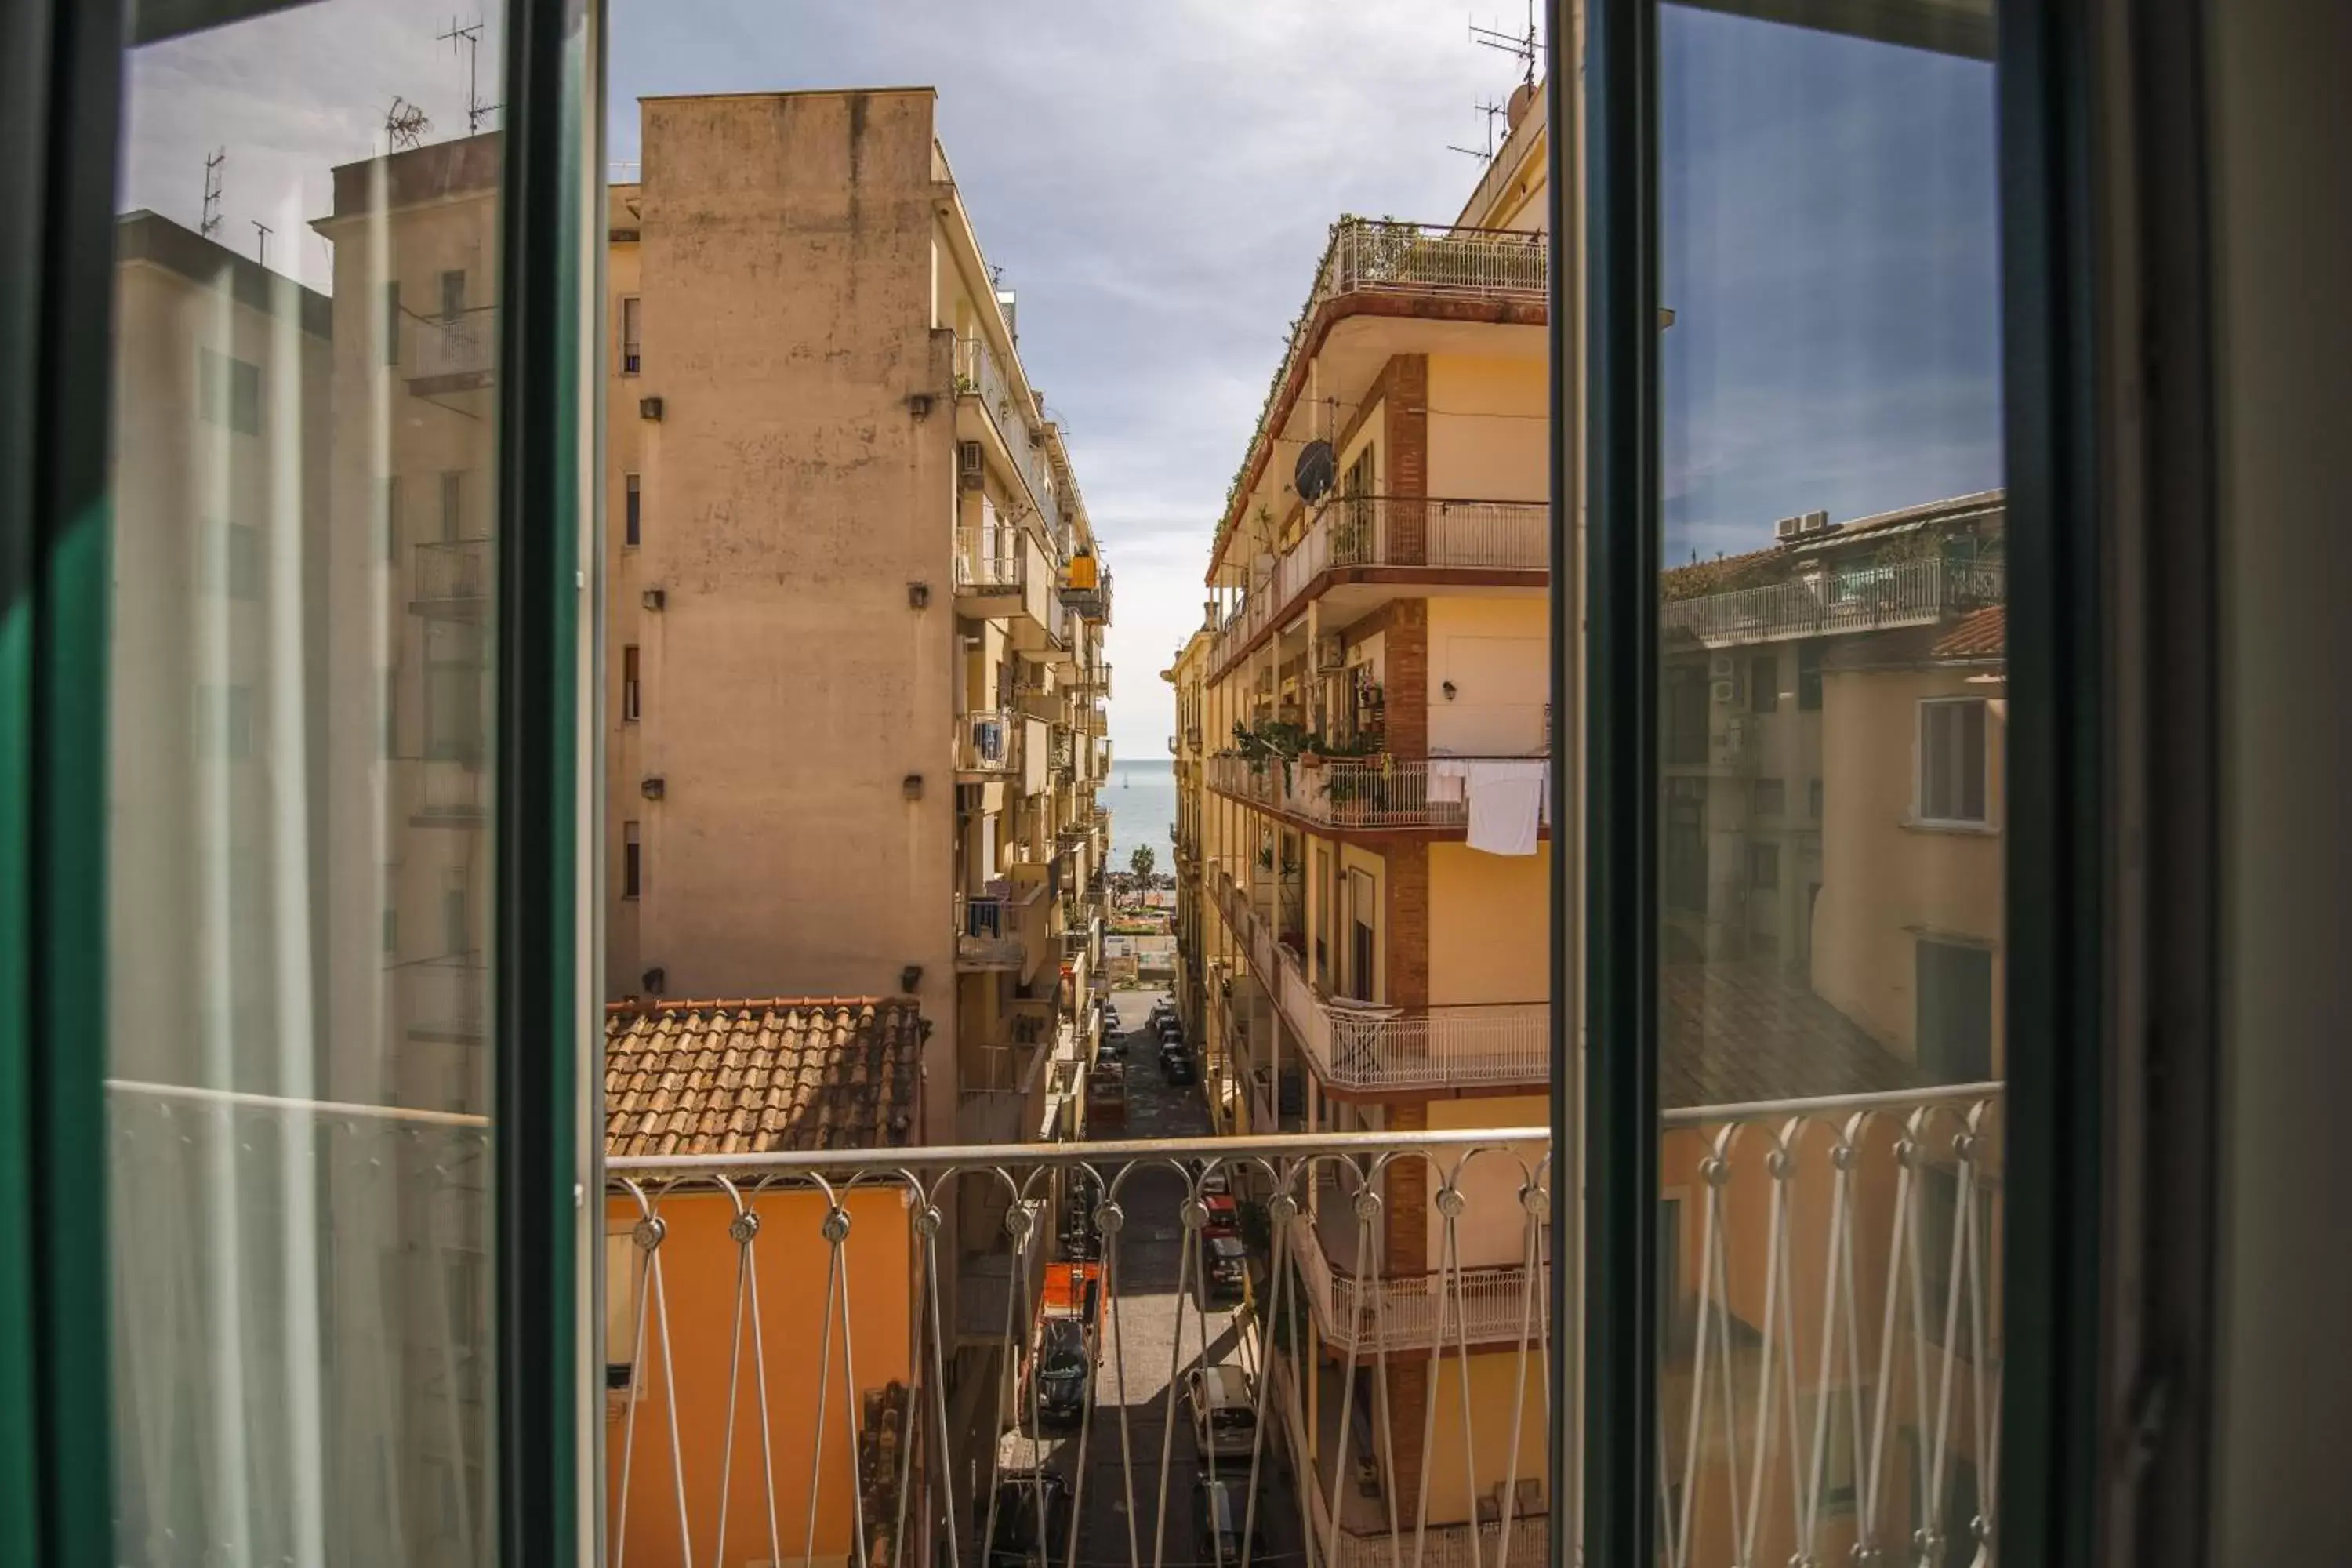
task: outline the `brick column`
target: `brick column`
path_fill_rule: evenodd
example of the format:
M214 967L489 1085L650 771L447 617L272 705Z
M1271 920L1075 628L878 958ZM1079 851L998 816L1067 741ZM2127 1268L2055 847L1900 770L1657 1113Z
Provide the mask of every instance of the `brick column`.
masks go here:
M1385 1414L1391 1425L1389 1435L1392 1441L1395 1474L1388 1474L1389 1449L1381 1446L1378 1426L1374 1427L1375 1456L1381 1465L1383 1486L1395 1499L1399 1528L1409 1531L1418 1527L1422 1472L1424 1462L1423 1436L1431 1391L1430 1363L1425 1354L1415 1353L1408 1357L1391 1356L1386 1375L1388 1393ZM1376 1384L1381 1374L1373 1372Z
M1382 442L1385 448L1383 490L1390 497L1386 563L1404 565L1426 563L1425 513L1420 503L1428 495L1428 358L1424 353L1393 356L1385 370Z
M1382 668L1387 751L1400 759L1421 760L1427 756L1429 668L1428 600L1398 598L1388 605L1380 618L1383 642Z
M1385 1003L1406 1008L1424 1008L1430 1004L1429 944L1431 910L1427 843L1412 842L1391 845L1384 854L1386 972Z
M1430 1169L1424 1158L1417 1154L1396 1157L1386 1166L1383 1214L1387 1273L1401 1276L1426 1273L1430 1266L1428 1253ZM1419 1103L1388 1106L1383 1130L1405 1132L1427 1128L1426 1107Z

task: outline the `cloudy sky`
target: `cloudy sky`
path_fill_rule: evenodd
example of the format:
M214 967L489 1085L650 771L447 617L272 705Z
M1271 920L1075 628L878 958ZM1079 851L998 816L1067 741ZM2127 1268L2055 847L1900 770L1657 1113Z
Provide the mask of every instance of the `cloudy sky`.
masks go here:
M1507 93L1517 64L1469 41L1468 24L1521 25L1518 0L611 0L609 156L636 157L638 94L867 85L936 85L943 138L988 254L1020 297L1023 355L1069 435L1080 480L1118 580L1113 732L1122 757L1162 759L1172 708L1156 674L1200 616L1207 538L1331 221L1344 212L1446 220L1458 210L1480 167L1446 145L1482 140L1476 100ZM1820 508L1841 519L1999 483L1991 71L1987 66L1669 7L1662 26L1663 298L1678 314L1664 342L1668 563L1764 543L1774 517ZM142 51L133 60L123 203L197 222L205 149L228 148L222 240L252 254L267 224L269 264L324 287L327 253L307 221L328 209L328 167L375 151L394 94L425 109L437 138L464 131L467 79L444 0L329 0L324 4ZM496 6L483 35L481 80L499 80Z

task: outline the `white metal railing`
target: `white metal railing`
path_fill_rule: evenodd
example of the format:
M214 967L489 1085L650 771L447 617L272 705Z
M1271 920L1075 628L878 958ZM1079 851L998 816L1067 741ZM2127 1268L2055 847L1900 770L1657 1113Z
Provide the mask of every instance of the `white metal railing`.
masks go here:
M953 910L958 968L971 970L1019 969L1025 963L1026 942L1018 925L1027 902L1006 897L969 897L960 894L954 900Z
M1300 1225L1291 1228L1292 1246L1320 1335L1332 1346L1370 1353L1382 1350L1427 1349L1459 1337L1472 1345L1515 1338L1529 1324L1539 1339L1548 1331L1549 1320L1540 1259L1532 1278L1526 1264L1402 1273L1354 1272L1334 1262L1317 1225ZM1350 1194L1343 1173L1339 1201L1343 1208ZM1543 1188L1525 1187L1530 1197L1548 1196ZM1535 1227L1540 1246L1540 1219Z
M1024 533L1013 525L1000 523L958 526L955 531L954 585L960 592L992 593L1020 590L1025 584Z
M2003 602L2005 568L1999 561L1955 563L1933 556L1911 561L1825 565L1818 572L1786 581L1668 602L1661 607L1663 631L1685 634L1706 646L1724 646L1929 624Z
M486 603L496 577L495 541L485 536L420 543L414 547L414 569L410 589L411 603L422 606L434 606L472 613Z
M1405 568L1548 573L1551 541L1548 501L1384 497L1339 497L1322 506L1296 544L1277 556L1255 558L1247 592L1213 637L1208 658L1212 673L1222 670L1250 640L1269 626L1286 623L1325 571L1347 568Z
M1006 709L972 710L958 717L955 729L956 745L955 766L960 773L1013 773L1021 764L1020 736L1026 721L1019 713Z
M1543 758L1451 756L1424 759L1402 759L1390 756L1263 759L1227 755L1208 759L1206 769L1211 788L1320 825L1350 829L1466 827L1470 795L1482 767L1542 763Z
M496 368L499 345L499 309L495 305L475 308L452 316L412 318L408 361L404 372L410 381L467 376L486 376Z
M956 339L955 374L958 394L976 397L989 414L1026 486L1050 536L1066 538L1066 524L1047 448L1052 437L1045 421L1024 387L1026 379L1016 377L984 337L971 336Z

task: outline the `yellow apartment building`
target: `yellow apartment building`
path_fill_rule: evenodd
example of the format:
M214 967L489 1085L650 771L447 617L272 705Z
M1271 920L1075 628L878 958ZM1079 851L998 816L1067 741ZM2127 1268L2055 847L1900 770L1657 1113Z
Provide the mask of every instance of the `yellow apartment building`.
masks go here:
M648 98L640 101L641 174L610 190L605 550L607 969L615 995L911 994L931 1017L923 1142L1032 1139L1068 1131L1095 1016L1108 821L1096 795L1108 768L1102 645L1112 590L1057 422L1021 362L1014 296L998 290L936 131L934 92L922 89Z
M1208 569L1209 619L1168 670L1178 710L1180 967L1229 1130L1384 1130L1540 1125L1548 1116L1549 824L1544 808L1549 733L1548 276L1544 106L1526 91L1515 97L1509 140L1456 221L1439 225L1343 218L1336 226L1222 517ZM1467 1553L1470 1531L1543 1530L1543 1421L1523 1420L1516 1455L1502 1438L1538 1363L1519 1355L1528 1286L1518 1181L1490 1161L1465 1176L1466 1215L1449 1255L1431 1167L1405 1159L1383 1173L1378 1224L1360 1224L1346 1183L1318 1184L1312 1214L1292 1227L1294 1277L1314 1310L1298 1362L1276 1373L1294 1443L1314 1453L1316 1529L1335 1561L1384 1557L1388 1530L1427 1527L1439 1550ZM1480 1441L1478 1475L1465 1472L1464 1389ZM1335 1521L1321 1497L1337 1468L1350 1472ZM1429 1356L1447 1282L1445 1353Z

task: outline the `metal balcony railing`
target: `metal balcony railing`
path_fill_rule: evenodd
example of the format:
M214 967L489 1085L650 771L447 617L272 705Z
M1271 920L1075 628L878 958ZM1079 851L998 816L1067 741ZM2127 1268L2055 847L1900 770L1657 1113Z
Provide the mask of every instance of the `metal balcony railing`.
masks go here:
M958 895L953 904L958 969L971 971L1022 968L1025 963L1026 943L1018 925L1027 901L1006 897L969 897Z
M956 748L955 765L960 773L992 775L1014 773L1020 766L1020 739L1024 721L1012 710L1000 709L971 711L958 718L955 730Z
M960 525L955 529L954 585L959 594L998 594L1018 591L1025 584L1022 532L1015 527L1000 524Z
M1663 632L1684 634L1710 647L1931 624L2003 602L2005 570L1999 561L1956 563L1930 557L1908 562L1826 565L1816 574L1782 582L1664 603L1661 609Z
M1024 384L983 336L958 337L954 355L956 390L960 395L975 397L986 411L1023 479L1050 536L1066 537L1067 527L1046 447L1053 437L1030 395L1020 388Z
M410 598L412 605L425 615L441 614L470 618L483 614L495 582L496 563L495 542L487 536L418 543L414 548Z
M1219 628L1208 654L1212 674L1223 669L1250 639L1269 625L1286 623L1321 574L1333 569L1382 568L1549 572L1550 543L1549 502L1395 497L1340 497L1324 505L1297 542L1280 556L1260 557L1253 563L1253 576L1243 600Z
M451 316L410 318L408 353L404 371L411 384L427 382L488 384L498 362L499 314L497 306L483 306Z
M1297 954L1276 937L1271 921L1236 885L1227 868L1219 867L1213 879L1222 914L1247 952L1250 963L1319 1079L1337 1089L1376 1090L1459 1086L1536 1086L1549 1080L1549 1003L1539 1002L1400 1008L1329 996L1307 978Z
M1542 757L1323 758L1315 763L1224 755L1207 760L1207 777L1213 790L1277 810L1300 820L1347 829L1467 827L1469 795L1483 769L1547 767Z

